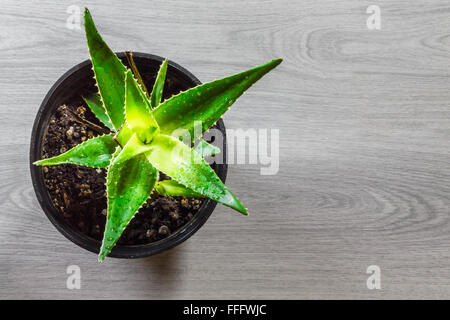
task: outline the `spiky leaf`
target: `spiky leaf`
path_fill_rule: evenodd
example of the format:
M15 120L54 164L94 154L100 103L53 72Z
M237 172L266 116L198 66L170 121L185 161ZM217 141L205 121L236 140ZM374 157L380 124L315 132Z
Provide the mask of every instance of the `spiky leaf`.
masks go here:
M193 140L200 137L203 132L207 130L216 123L234 102L254 83L271 70L281 63L282 59L278 59L250 69L244 72L198 86L181 93L165 101L156 108L153 112L162 134L170 135L177 129L187 129ZM194 121L201 121L202 125L202 130L194 130Z
M40 160L33 163L36 165L47 166L65 164L72 164L98 168L106 168L109 164L113 154L117 145L113 139L113 135L109 134L92 138L78 145L66 152L57 156L51 158Z
M173 180L163 180L165 181L160 181L155 184L155 189L160 195L165 196L175 196L196 197L202 197L202 195L185 187L185 186Z
M113 160L108 170L107 179L107 199L108 203L107 210L107 221L102 244L98 259L100 262L104 260L119 239L128 224L142 205L145 203L152 191L155 183L158 177L158 172L146 159L144 155L140 155L124 162L117 163Z
M152 108L153 109L157 107L161 102L163 94L164 85L166 76L168 61L168 59L165 59L161 65L158 73L151 93L150 100L150 104Z
M205 157L212 156L221 152L220 148L210 144L203 140L200 140L195 147L194 150L202 156Z
M146 152L152 149L152 148L151 144L145 144L138 138L136 134L133 134L133 135L128 141L121 152L114 160L116 163L120 163L128 160L138 155Z
M144 143L149 143L154 135L158 133L158 125L153 116L149 107L148 101L140 86L134 78L131 70L128 70L126 74L126 93L125 106L127 125Z
M114 132L116 131L110 120L108 115L107 114L100 97L97 93L88 97L83 97L84 100L90 109L99 120L112 131Z
M244 214L247 214L247 210L242 204L228 189L212 169L199 154L185 145L184 143L173 137L165 135L157 135L150 144L151 150L145 153L150 163L157 169L188 188L202 195L232 208Z
M96 28L88 9L85 8L84 22L87 41L96 80L100 95L104 106L114 128L118 130L124 121L125 80L125 74L126 68L114 53L103 40Z

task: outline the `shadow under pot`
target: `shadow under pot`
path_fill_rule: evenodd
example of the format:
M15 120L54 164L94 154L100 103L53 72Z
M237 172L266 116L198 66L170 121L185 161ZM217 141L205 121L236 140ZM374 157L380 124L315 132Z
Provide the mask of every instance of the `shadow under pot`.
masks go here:
M106 170L72 165L62 165L43 167L31 165L35 161L57 155L66 151L85 140L108 132L107 128L98 121L81 98L97 93L91 61L87 60L67 71L53 86L47 94L37 114L32 132L30 151L30 167L33 185L38 201L49 220L64 236L79 246L97 254L100 248L106 221L106 191L105 186ZM193 235L207 220L216 206L216 201L204 198L166 197L157 195L145 204L131 221L108 257L121 258L138 258L154 255L174 247ZM194 75L176 63L169 61L163 96L166 99L201 83ZM133 58L146 86L151 89L163 58L153 55L133 52ZM220 119L214 128L220 130L223 138L219 145L214 141L210 142L221 149L222 164L215 164L210 165L224 183L227 175L226 153L226 136L224 122ZM128 66L124 53L117 53L118 57Z

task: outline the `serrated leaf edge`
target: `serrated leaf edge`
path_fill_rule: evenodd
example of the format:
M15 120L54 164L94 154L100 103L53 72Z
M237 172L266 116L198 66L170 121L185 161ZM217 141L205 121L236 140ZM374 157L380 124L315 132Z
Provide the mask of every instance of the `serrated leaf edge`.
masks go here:
M103 169L108 167L95 166L82 164L75 164L69 161L62 161L61 163L57 164L41 164L37 163L39 162L61 156L69 152L74 148L82 145L87 142L96 138L105 137L103 136L113 135L111 134L104 134L102 135L96 136L87 140L83 141L82 143L78 144L67 151L56 156L49 158L42 159L37 161L33 162L33 165L42 166L51 166L67 164L79 165L80 166L92 168L98 168ZM111 157L110 161L113 159Z
M113 245L111 249L108 249L109 251L104 257L101 261L100 259L101 249L103 245L103 240L101 245L98 257L98 260L100 263L103 262L110 253L115 246L117 242L118 241L129 224L134 218L135 216L142 207L146 204L152 193L155 189L155 187L153 187L145 201L143 201L139 208L138 208L130 219L124 227L120 230L120 236ZM108 220L108 215L109 201L108 192L109 182L107 178L105 184L106 189L107 207L107 218ZM156 168L152 167L156 170L156 174L155 185L159 180L159 172ZM107 174L108 174L109 169L113 162L115 158L116 157L112 157L109 164ZM119 146L118 145L114 153L114 154L120 149L124 149ZM106 230L106 223L105 225L105 229L103 235L103 239L104 239L105 234ZM145 157L145 161L147 161Z
M281 58L277 59L273 59L261 65L259 65L236 74L230 75L223 78L219 78L212 81L207 82L188 89L184 91L182 91L175 95L173 95L168 99L164 100L164 102L160 103L157 108L153 108L152 112L154 112L161 106L165 103L168 103L173 99L181 95L208 85L208 86L224 80L228 78L231 78L246 72L248 72L253 69L270 63L271 62L278 61L282 62ZM236 97L232 103L228 105L223 114L227 111L228 111L232 104L233 105L238 99L238 98L251 88L254 84L258 82L259 81L256 81L251 84L248 88L237 97ZM218 120L215 122L208 128L206 130L202 128L202 134L211 128L216 124ZM195 139L200 137L192 137L192 139Z
M112 123L111 117L106 107L102 96L100 87L98 85L94 63L92 60L92 56L87 37L87 35L85 40L88 48L88 49L92 66L91 68L94 74L95 84L98 90L98 94L100 97L101 102L105 109L107 115L116 131L119 129ZM122 63L121 59L119 59L115 53L109 46L103 38L98 31L97 27L93 21L92 17L88 9L86 8L85 7L84 18L85 19L86 12L90 15L94 26L95 31L98 35L100 39L104 42L105 46L110 50L124 68L125 69L124 76L128 68ZM124 90L125 90L125 86L124 85ZM125 95L125 91L124 92Z

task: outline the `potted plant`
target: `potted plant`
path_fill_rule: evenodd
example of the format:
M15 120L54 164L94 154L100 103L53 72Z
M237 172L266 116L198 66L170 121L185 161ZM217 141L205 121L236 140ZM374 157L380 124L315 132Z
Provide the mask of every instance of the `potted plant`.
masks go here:
M88 9L85 9L84 23L91 60L78 65L63 76L48 93L36 118L31 144L32 179L39 202L52 223L69 239L88 250L99 253L98 260L103 261L106 256L133 258L155 254L179 244L194 233L207 219L218 202L246 215L248 210L223 183L226 176L226 164L209 165L204 158L227 150L225 146L215 146L202 139L203 133L214 126L225 133L221 116L249 87L283 60L278 59L229 77L202 84L186 70L176 64L152 55L126 53L117 55L106 44L98 33ZM184 138L180 139L180 129Z

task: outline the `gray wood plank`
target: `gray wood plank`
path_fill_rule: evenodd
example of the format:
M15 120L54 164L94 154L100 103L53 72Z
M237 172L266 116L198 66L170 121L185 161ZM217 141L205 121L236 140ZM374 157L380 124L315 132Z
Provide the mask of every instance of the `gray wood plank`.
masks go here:
M376 1L381 8L382 28L377 31L368 30L366 8L374 2L354 0L332 1L297 0L237 1L57 1L37 0L25 5L13 0L2 0L0 14L0 231L0 298L417 298L450 298L450 181L450 111L449 107L450 7L449 1L429 0L414 3L404 0ZM261 176L256 165L230 165L227 183L250 210L250 217L242 217L219 205L203 229L185 243L169 252L150 258L130 261L111 259L100 265L95 256L77 247L57 232L40 209L32 189L28 166L28 151L32 123L44 95L59 76L72 66L88 57L83 31L66 29L67 6L88 5L107 42L117 51L128 49L166 56L184 66L204 81L234 73L276 57L284 57L284 63L245 94L225 117L227 128L280 128L280 170L276 176ZM82 273L82 290L66 290L66 267L72 264L80 265ZM366 268L370 265L381 266L382 290L368 290Z

